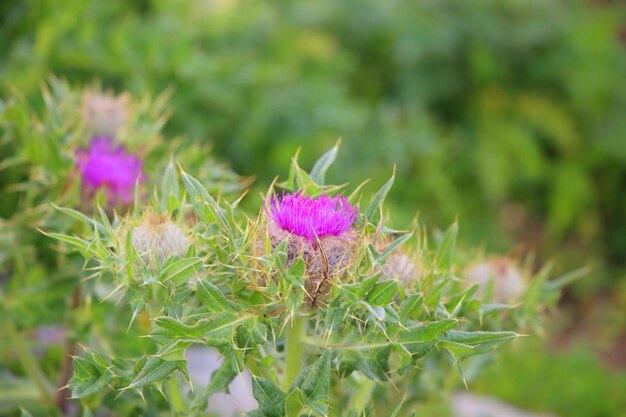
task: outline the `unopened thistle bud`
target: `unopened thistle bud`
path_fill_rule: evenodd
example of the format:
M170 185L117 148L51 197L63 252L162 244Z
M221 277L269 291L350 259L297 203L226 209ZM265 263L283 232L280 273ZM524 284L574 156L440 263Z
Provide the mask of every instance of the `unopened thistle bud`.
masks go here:
M127 120L127 106L129 99L128 94L123 94L119 96L115 96L92 91L88 91L84 96L83 109L83 117L86 125L94 134L116 134L125 124Z
M516 263L512 259L504 257L493 257L485 261L475 264L468 269L466 275L466 280L471 284L479 284L478 295L484 294L487 288L491 285L492 291L492 301L498 303L509 303L519 301L526 289L526 285L522 273Z
M297 194L283 194L282 198L274 197L266 208L268 219L268 231L272 247L276 247L280 242L287 240L288 254L287 264L291 265L300 254L306 262L307 285L306 290L311 302L314 306L320 296L326 293L334 277L339 275L348 268L353 259L357 240L353 231L353 227L358 215L359 208L351 205L345 197L339 195L334 197L324 195L317 198L307 197Z
M381 278L383 280L397 280L406 288L411 288L418 278L419 270L414 261L405 252L394 252L389 258L383 266Z
M115 146L111 137L106 135L94 137L89 149L79 149L76 154L77 160L77 166L81 174L83 188L88 194L92 194L101 189L106 190L109 204L114 205L119 203L130 204L134 198L135 185L137 181L141 182L145 181L146 177L143 171L143 162L138 156L131 154L121 145Z
M153 213L148 213L143 219L139 225L132 230L132 242L135 249L143 261L149 268L153 270L164 264L167 260L173 256L181 258L186 254L191 242L189 236L178 225L171 221L167 215L157 215Z

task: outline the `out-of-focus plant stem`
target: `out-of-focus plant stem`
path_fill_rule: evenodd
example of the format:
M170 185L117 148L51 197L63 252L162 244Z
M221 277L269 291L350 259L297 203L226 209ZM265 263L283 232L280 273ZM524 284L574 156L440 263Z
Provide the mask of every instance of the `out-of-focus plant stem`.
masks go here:
M350 399L350 403L348 409L356 411L360 413L364 410L371 400L371 395L375 386L375 382L367 378L363 378L358 381L359 385L357 389L354 392Z
M183 396L180 385L177 375L174 375L169 378L168 382L169 392L169 398L172 410L172 412L185 412L187 409L184 397Z
M289 390L289 388L299 373L301 371L304 359L304 345L303 341L305 337L305 333L307 322L307 318L296 314L294 318L289 322L289 326L287 330L286 349L284 390Z
M69 412L69 400L71 396L71 393L67 385L74 371L73 366L73 358L77 352L77 343L72 334L70 333L66 342L66 352L59 385L60 387L57 394L57 405L62 412L67 415ZM72 294L72 301L71 308L72 314L76 314L76 311L80 308L82 297L82 291L80 285L78 285Z
M28 347L26 343L12 321L8 320L4 320L4 327L17 355L20 362L27 376L34 381L38 388L41 398L47 405L55 405L55 398L53 386L39 366L37 361Z

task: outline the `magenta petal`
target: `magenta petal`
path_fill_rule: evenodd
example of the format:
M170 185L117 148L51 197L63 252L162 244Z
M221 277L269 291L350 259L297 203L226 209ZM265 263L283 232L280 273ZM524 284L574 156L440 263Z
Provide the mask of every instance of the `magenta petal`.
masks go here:
M143 162L139 157L128 152L124 146L114 146L112 138L108 136L98 136L93 138L89 149L80 149L76 152L77 166L82 175L83 186L95 190L102 188L106 189L110 203L120 202L131 203L134 197L134 190L136 181L144 182L146 177L143 171Z
M324 195L317 198L307 197L297 194L284 194L280 200L276 196L271 199L269 210L266 206L267 215L282 229L312 241L330 235L338 236L350 230L353 226L357 218L359 210L358 206L352 206L345 197L338 195L334 197Z

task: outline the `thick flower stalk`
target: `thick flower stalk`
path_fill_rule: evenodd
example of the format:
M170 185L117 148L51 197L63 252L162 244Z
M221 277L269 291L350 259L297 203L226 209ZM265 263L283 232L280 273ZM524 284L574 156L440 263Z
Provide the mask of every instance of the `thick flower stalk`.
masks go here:
M300 194L283 194L280 199L276 195L265 208L269 219L268 229L272 247L276 247L281 242L287 239L288 253L287 265L291 265L300 254L306 262L307 282L307 292L313 305L317 302L318 297L326 292L330 285L332 278L346 270L352 261L357 241L353 228L359 212L358 206L351 205L345 197L338 195L334 197L324 195L317 198L307 197Z
M139 157L128 152L124 146L114 145L111 136L94 136L90 148L78 150L76 154L77 160L77 166L81 174L83 188L91 194L101 189L106 190L109 204L114 205L119 203L128 204L133 201L135 185L137 181L141 182L145 181L146 177L143 171L143 162Z

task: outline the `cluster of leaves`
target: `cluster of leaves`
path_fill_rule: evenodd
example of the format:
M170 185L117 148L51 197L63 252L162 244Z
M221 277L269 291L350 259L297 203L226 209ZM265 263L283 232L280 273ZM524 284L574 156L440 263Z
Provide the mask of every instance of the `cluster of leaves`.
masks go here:
M360 242L355 262L340 276L328 277L334 281L330 291L319 305L312 307L306 303L306 268L303 258L287 265L286 242L272 249L261 226L263 213L253 221L238 207L240 199L233 202L214 198L200 181L171 164L164 171L162 183L152 202L141 209L139 202L128 216L110 221L104 213L96 219L68 209L60 209L92 230L81 237L61 234L50 234L82 253L95 276L84 288L93 295L127 306L129 325L148 337L142 338L129 334L129 343L142 344L140 355L123 358L113 350L105 354L95 342L85 339L86 352L74 359L75 373L69 383L74 398L81 399L86 409L121 408L125 401L139 405L138 398L147 398L144 408L171 412L177 415L205 415L213 393L227 390L231 381L246 368L252 373L253 394L259 406L250 416L351 415L375 409L362 398L379 382L378 395L400 404L393 415L405 415L423 401L424 389L420 381L430 373L423 365L456 372L467 358L483 354L519 336L514 330L523 325L507 306L484 303L475 296L477 285L470 285L458 275L463 269L456 257L457 224L453 225L431 246L424 231L416 225L411 233L400 232L384 227L382 204L394 181L393 176L360 213L358 228ZM192 226L194 243L183 258L173 255L155 271L141 261L132 244L132 231L145 211L159 209L177 221ZM191 384L185 353L192 344L215 348L224 358L224 364L213 374L210 384L185 393L180 386L184 379ZM337 146L322 156L309 173L300 168L295 157L287 180L280 185L288 191L318 194L339 188L325 183L325 173L337 154ZM382 268L396 251L406 251L422 269L407 283L383 278ZM546 276L537 278L526 294L526 318L534 318L558 283L546 284ZM375 240L389 237L390 243L381 248ZM358 190L349 197L356 203Z

